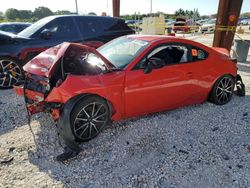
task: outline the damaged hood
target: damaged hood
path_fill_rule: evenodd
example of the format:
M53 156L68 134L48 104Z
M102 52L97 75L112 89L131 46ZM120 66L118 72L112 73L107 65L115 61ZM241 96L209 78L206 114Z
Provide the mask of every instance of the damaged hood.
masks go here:
M75 46L80 48L84 51L89 53L93 53L102 59L102 60L106 65L108 69L111 69L116 67L104 57L97 51L93 48L88 46L75 43L71 43L65 42L63 43L58 45L50 48L36 56L23 67L24 71L29 73L50 78L57 63L64 55L68 48L72 46Z

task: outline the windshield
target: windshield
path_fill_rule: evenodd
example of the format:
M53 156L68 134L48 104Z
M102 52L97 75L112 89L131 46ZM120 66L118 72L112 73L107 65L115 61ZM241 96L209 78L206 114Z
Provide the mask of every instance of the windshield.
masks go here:
M149 42L133 38L124 37L113 40L109 43L105 44L96 50L101 54L107 59L115 66L120 69L122 69L128 65L134 58L146 48Z
M214 18L213 20L209 20L206 24L215 24L216 22L216 20Z
M53 17L48 17L44 18L36 22L19 33L17 34L20 36L27 38L29 38L40 29L49 22L55 18Z

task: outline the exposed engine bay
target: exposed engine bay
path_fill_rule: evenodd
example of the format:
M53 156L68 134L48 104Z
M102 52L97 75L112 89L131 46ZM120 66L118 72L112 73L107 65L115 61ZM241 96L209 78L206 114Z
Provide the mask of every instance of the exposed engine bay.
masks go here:
M17 92L18 88L16 88L17 93L23 93L26 101L28 110L31 115L39 112L46 111L51 113L54 120L57 120L59 117L59 111L63 104L53 103L46 102L46 98L54 87L59 87L64 81L68 75L94 75L103 74L109 72L109 68L107 64L96 50L87 46L80 45L76 44L68 44L65 50L60 54L61 47L65 43L62 44L57 46L49 49L39 55L32 60L24 66L33 66L32 62L40 61L39 63L43 65L43 67L38 74L35 71L34 74L30 71L25 72L25 81L23 87L23 91ZM47 64L49 58L51 64ZM44 63L46 60L46 64Z

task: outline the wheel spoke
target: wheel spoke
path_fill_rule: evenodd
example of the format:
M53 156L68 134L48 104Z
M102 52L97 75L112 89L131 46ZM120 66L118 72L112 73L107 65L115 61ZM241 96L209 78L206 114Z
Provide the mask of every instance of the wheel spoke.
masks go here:
M89 119L90 116L85 109L87 107L83 108L83 111Z
M217 94L217 97L223 93L223 91L221 91L221 92Z
M4 71L6 68L7 67L13 63L11 62L10 62L5 66L3 66Z
M96 120L106 115L106 112L104 112L104 113L94 118Z
M104 106L101 104L94 115L95 116L99 113L100 109Z
M93 103L93 106L91 116L93 117L95 113L94 114L95 110L95 104L97 103Z
M225 92L230 93L231 95L232 91L230 91L226 89L225 88Z
M4 71L4 67L3 66L2 61L0 61L0 65L3 72Z
M221 80L220 85L221 83L222 88L225 88L223 81L225 79Z
M231 85L229 86L224 90L228 90L232 88L234 86Z
M225 87L228 87L230 85L231 81L229 78Z
M218 88L218 89L223 90L223 88L219 87Z
M19 67L16 65L15 66L9 69L9 71L13 71L15 69Z
M90 124L93 126L97 133L99 132L98 129L97 129L95 124L91 122Z
M9 82L8 86L11 86L12 77L13 76L9 75Z
M87 119L83 118L76 117L76 119L82 121L86 121L84 122L89 121Z
M5 86L6 80L6 75L3 79L2 86Z
M229 100L228 99L227 93L224 94L225 98L224 102Z
M86 123L82 125L78 128L76 129L74 130L77 131L88 125L90 123Z
M92 120L97 123L105 122L106 121L94 119Z
M90 122L89 129L89 138L91 138L92 128L92 124Z
M89 126L89 124L88 124L85 129L84 129L80 135L81 138L82 136L88 128Z
M220 102L223 96L223 92L218 99Z

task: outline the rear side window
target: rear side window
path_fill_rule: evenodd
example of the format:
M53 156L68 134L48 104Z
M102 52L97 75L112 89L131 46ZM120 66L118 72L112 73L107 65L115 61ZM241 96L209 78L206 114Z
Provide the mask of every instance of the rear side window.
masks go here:
M191 51L192 57L192 61L199 61L206 60L208 57L208 53L205 51L197 47L193 46L192 47Z
M76 18L77 24L79 28L81 33L84 35L91 35L102 32L103 30L103 24L107 24L105 23L101 23L103 22L99 19L94 17L93 18L89 18L85 17L87 18Z
M55 38L67 38L75 36L79 35L78 34L77 30L73 21L71 17L67 17L67 18L60 19L56 19L51 22L47 24L46 24L42 30L46 29L52 32L52 37Z
M124 20L116 19L109 19L105 20L104 30L107 31L116 31L127 30L131 30L127 25Z

